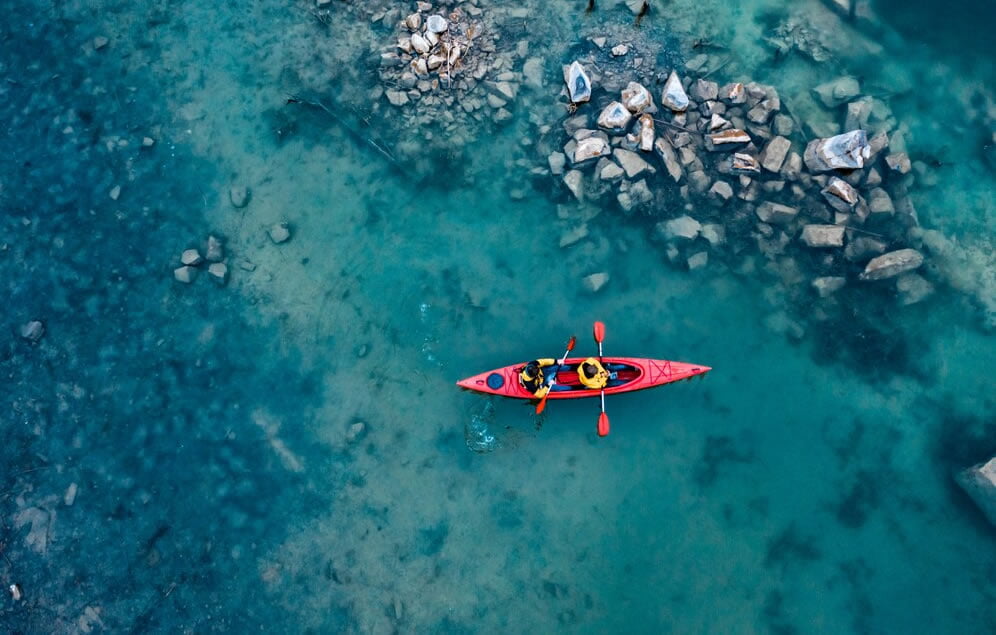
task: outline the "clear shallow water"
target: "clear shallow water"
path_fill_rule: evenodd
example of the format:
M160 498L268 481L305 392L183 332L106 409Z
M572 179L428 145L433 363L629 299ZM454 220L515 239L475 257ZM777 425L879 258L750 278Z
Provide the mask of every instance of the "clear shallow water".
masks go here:
M633 33L629 15L606 7L586 18L568 2L545 8L546 22L511 21L506 38L525 39L546 58L548 92L523 93L510 123L494 135L484 126L464 150L470 168L438 152L397 169L322 114L286 108L285 96L321 86L344 103L362 104L375 81L364 59L390 32L340 8L330 37L301 6L263 3L240 9L191 4L146 12L131 5L16 7L2 33L6 104L2 169L3 280L9 296L0 390L4 405L1 581L22 585L25 601L1 605L0 623L25 632L224 630L401 631L960 631L992 629L993 531L952 483L950 473L993 452L992 343L967 295L949 289L869 330L884 308L812 329L799 344L768 328L778 286L760 274L735 275L719 261L695 274L672 269L646 233L648 222L602 211L585 242L560 250L559 235L578 221L556 219L567 199L550 180L524 178L515 160L545 161L519 142L533 116L559 126L557 68L587 35ZM907 88L889 102L909 131L912 158L947 148L937 185L914 191L923 223L982 246L993 229L992 179L970 126L954 135L936 123L970 105L992 68L947 40L917 44L890 30L875 48L841 30L840 66L873 78L888 93L923 76L941 78L953 101L938 104ZM459 377L538 354L557 355L572 332L584 346L593 319L608 323L607 352L697 361L717 368L704 380L608 401L614 434L597 439L595 403L553 404L539 423L526 405L498 401L489 424L501 447L487 454L468 450L465 430L485 401L452 388ZM787 11L780 2L756 2L723 11L708 3L673 3L644 22L641 34L664 45L659 61L687 58L694 38L710 37L738 53L717 79L750 78L775 84L788 101L841 71L793 57L775 62L763 37ZM185 287L170 279L179 253L211 232L226 237L232 281L219 289L204 276ZM613 279L597 296L582 292L580 276L606 269ZM47 333L37 346L16 336L20 323L43 318ZM253 200L238 211L226 199L230 183L248 183ZM264 228L290 221L292 241L273 246ZM793 3L791 12L826 17L815 3ZM87 43L101 33L111 40L101 52ZM63 497L71 482L79 486L71 507Z

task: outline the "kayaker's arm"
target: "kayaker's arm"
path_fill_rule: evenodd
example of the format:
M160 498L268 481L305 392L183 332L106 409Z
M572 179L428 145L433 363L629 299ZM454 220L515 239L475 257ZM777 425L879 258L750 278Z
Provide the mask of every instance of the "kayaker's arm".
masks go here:
M538 361L540 367L548 367L557 364L557 360L553 358L544 358L536 360Z

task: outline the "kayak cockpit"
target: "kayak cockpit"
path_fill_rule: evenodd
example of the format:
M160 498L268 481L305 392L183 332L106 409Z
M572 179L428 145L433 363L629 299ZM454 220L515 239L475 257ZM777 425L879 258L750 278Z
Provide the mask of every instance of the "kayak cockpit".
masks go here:
M555 392L584 391L590 390L581 383L578 376L578 368L580 364L566 364L558 368L553 366L544 369L546 379L549 383L552 376L556 375L556 381L551 390ZM640 378L643 374L642 369L634 365L623 363L605 363L604 367L611 374L606 389L625 386ZM517 368L515 372L521 372L521 368Z

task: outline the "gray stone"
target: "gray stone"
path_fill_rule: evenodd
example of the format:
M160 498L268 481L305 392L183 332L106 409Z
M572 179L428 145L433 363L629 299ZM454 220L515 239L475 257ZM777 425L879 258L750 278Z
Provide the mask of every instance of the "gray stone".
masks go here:
M861 280L869 281L887 279L916 269L922 265L924 261L922 254L915 250L907 248L889 252L874 258L868 262L863 273L859 276Z
M699 193L705 192L711 186L711 178L701 169L697 169L688 171L688 183L692 190Z
M232 205L237 208L244 208L248 203L251 195L248 187L244 185L232 185L229 190L229 197Z
M657 233L666 240L671 241L691 241L698 237L702 228L701 224L693 218L686 215L677 218L668 220L658 224L656 228Z
M707 251L700 251L688 257L687 264L689 270L694 271L703 268L707 266L709 257Z
M803 159L797 152L791 152L784 164L782 170L782 177L789 180L795 180L799 178L801 174L803 165Z
M419 33L413 33L410 38L411 46L418 54L423 55L428 53L431 48L431 45L429 41Z
M405 18L404 23L407 28L411 31L417 31L421 27L422 21L422 17L420 13L412 13Z
M956 479L959 484L980 509L993 525L996 525L996 456L984 464L980 464L965 470L956 475Z
M655 105L651 93L642 84L635 82L629 82L621 94L622 102L629 111L636 114L642 113L650 109L655 109Z
M731 128L732 124L725 118L718 114L712 114L707 126L708 131L712 133Z
M811 284L821 298L826 298L833 294L845 286L846 282L846 278L838 276L828 276L826 277L819 277L814 279Z
M914 304L922 301L928 297L934 292L934 288L932 284L921 276L915 273L907 273L899 276L896 282L896 287L900 302L904 306Z
M566 156L561 152L553 151L548 156L548 162L552 175L559 175L563 174L566 163Z
M606 156L610 153L610 147L607 141L603 137L593 135L578 141L574 150L572 164L577 165L599 157Z
M583 175L579 170L573 169L564 174L563 180L565 184L577 200L583 200L584 196L583 187Z
M886 156L885 161L891 171L904 175L910 172L911 168L911 163L909 157L904 151L900 153L894 153Z
M665 137L658 137L654 144L654 148L663 163L668 174L675 183L679 183L683 176L683 169L677 158L671 145Z
M759 162L751 155L743 153L735 153L732 159L731 170L737 174L759 174L761 170Z
M796 218L799 210L796 208L777 203L770 201L765 201L756 208L755 213L762 222L770 224L787 224Z
M852 77L841 77L834 80L821 84L813 89L813 94L828 108L834 108L856 97L860 94L860 87L858 81Z
M759 162L764 169L770 172L779 173L787 155L791 147L791 143L786 137L776 136L770 140L758 157Z
M857 236L850 239L844 251L844 255L846 259L852 262L863 262L868 260L873 257L884 253L887 247L886 243L867 236Z
M837 225L810 224L805 226L801 234L801 239L808 247L817 248L836 248L843 247L844 243L844 239L845 227Z
M629 47L624 44L620 44L613 47L610 51L611 55L615 57L619 57L624 56L629 52Z
M289 240L291 236L290 225L286 222L281 222L271 225L268 229L268 234L273 243L280 244Z
M662 104L666 107L675 112L684 112L689 107L689 99L676 72L672 71L662 91Z
M599 177L601 180L614 181L621 179L625 172L622 167L610 160L603 159L605 163L599 172Z
M572 103L578 103L590 101L592 88L590 80L582 65L575 60L571 65L564 67L564 78L567 85L569 98Z
M865 130L854 130L843 134L827 138L813 140L808 144L804 154L804 160L809 171L817 173L827 172L837 169L854 169L863 168L865 160L870 158L870 148Z
M562 234L558 245L563 248L573 245L587 237L589 234L589 230L587 224L583 224L568 230Z
M100 50L105 47L106 47L109 42L109 38L105 36L96 36L93 40L93 46L94 50Z
M720 91L719 97L726 103L735 105L738 104L744 104L747 100L747 94L743 83L738 82L724 85Z
M209 275L211 275L214 280L220 284L224 284L227 280L228 272L228 268L226 264L222 262L214 262L209 265L208 270Z
M591 293L596 293L601 289L609 282L610 278L609 274L605 272L599 272L585 276L582 280L585 290Z
M783 114L777 114L774 119L772 127L775 134L780 136L787 137L791 135L795 127L792 118Z
M653 150L655 138L655 127L653 118L649 113L645 113L639 117L636 129L636 136L639 141L639 149L645 152L649 152Z
M426 20L426 28L428 32L437 34L445 32L448 28L448 21L443 16L436 14L429 16Z
M24 339L33 342L37 342L45 335L45 328L43 322L36 320L31 320L21 325L19 329L19 334Z
M647 205L653 201L653 195L648 186L645 179L641 179L629 186L628 194L632 203L633 207Z
M726 233L725 228L723 225L716 223L711 223L701 225L700 235L709 242L712 247L717 247L726 243Z
M692 83L690 91L692 97L697 100L703 102L717 99L719 92L719 85L715 82L703 79L699 79Z
M187 249L182 252L180 261L183 265L194 266L198 265L204 261L197 249Z
M719 180L713 184L709 191L709 195L715 200L724 203L733 197L733 190L731 185L727 182Z
M705 136L706 148L710 151L732 151L738 149L751 141L750 135L744 131L739 129L732 129L710 134Z
M613 101L606 106L601 112L597 121L598 126L614 133L619 133L624 132L632 119L632 114L623 104L617 101Z
M836 177L832 177L825 188L821 189L821 193L832 208L840 212L848 213L852 211L859 200L859 196L856 190L849 184L845 181Z
M631 151L620 148L616 148L613 152L613 155L616 160L625 171L628 178L632 179L646 171L656 172L651 166L636 153Z
M182 283L189 284L195 278L197 271L194 267L184 265L175 269L174 270L174 279Z
M895 209L892 200L888 193L883 188L874 188L869 192L868 205L869 212L872 214L895 214Z
M536 89L542 89L544 85L543 66L542 58L534 57L529 59L523 64L522 71L524 82L527 86Z
M769 99L765 99L747 112L747 119L753 123L760 125L766 124L773 114L780 109L780 104L777 100Z
M205 259L211 262L220 262L224 257L224 252L223 241L210 234L207 240L207 245Z

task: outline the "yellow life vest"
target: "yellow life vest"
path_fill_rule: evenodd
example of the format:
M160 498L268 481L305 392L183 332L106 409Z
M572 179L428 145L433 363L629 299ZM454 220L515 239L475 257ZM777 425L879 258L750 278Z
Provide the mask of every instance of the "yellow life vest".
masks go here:
M578 376L581 383L589 389L600 390L606 386L609 378L609 374L597 359L593 357L590 357L578 367ZM589 364L595 367L596 371L594 377L588 377L584 370L584 364Z
M542 399L548 389L544 384L545 376L542 369L556 363L556 360L549 358L544 358L535 360L538 364L539 368L535 375L530 375L525 366L520 373L519 378L521 383L525 388Z

